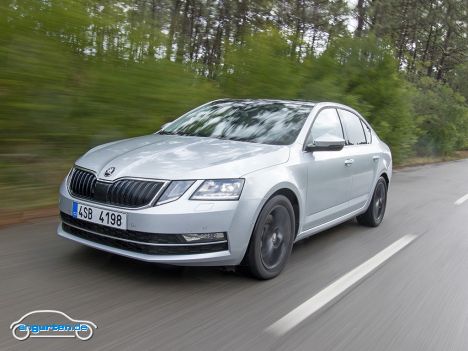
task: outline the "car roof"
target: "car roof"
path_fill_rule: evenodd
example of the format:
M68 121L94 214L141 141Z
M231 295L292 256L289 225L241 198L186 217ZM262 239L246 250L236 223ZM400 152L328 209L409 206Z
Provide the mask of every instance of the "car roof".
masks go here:
M214 102L239 102L244 103L242 102L254 104L257 103L261 104L268 103L280 103L295 104L312 107L316 105L318 102L308 101L304 100L286 99L241 99L227 98L223 98L225 99L221 99L213 101Z
M351 111L356 114L363 118L358 111L346 105L340 103L329 101L313 101L294 99L244 99L228 98L219 99L209 102L212 103L225 101L223 102L235 102L255 104L275 103L294 104L301 106L306 106L312 108L318 105L337 108L345 109Z

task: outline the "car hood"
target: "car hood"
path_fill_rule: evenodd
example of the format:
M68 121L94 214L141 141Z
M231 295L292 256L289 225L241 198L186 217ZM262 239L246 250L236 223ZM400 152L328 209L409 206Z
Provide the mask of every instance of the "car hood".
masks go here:
M109 143L93 148L79 159L75 165L96 171L99 179L113 180L122 177L134 177L175 180L182 179L235 178L257 170L286 162L289 157L289 147L197 137L164 135L155 134ZM111 167L115 167L114 171L109 177L104 176L105 171Z

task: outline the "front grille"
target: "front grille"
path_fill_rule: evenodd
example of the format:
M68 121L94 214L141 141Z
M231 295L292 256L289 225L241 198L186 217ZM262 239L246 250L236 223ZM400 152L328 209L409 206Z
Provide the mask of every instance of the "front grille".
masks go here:
M156 195L164 183L158 182L131 180L120 180L113 183L109 188L107 193L106 202L113 205L117 205L129 207L139 207L148 204Z
M93 173L78 168L74 168L70 177L69 186L70 193L77 197L101 203L131 208L141 207L150 204L157 195L165 183L163 182L129 179L123 179L112 182L99 181Z
M227 242L211 244L191 245L165 246L160 246L150 245L143 243L130 242L121 240L92 233L82 229L71 226L64 222L63 221L62 226L64 231L77 237L100 244L115 248L144 254L157 255L179 255L196 254L209 253L228 250L228 246Z
M89 199L93 199L95 194L95 189L97 180L95 174L77 168L73 169L69 185L70 190L72 194L78 197Z

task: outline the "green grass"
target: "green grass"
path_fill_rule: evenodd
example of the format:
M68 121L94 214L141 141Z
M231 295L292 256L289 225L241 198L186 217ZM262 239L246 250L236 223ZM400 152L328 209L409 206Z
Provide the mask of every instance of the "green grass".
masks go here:
M59 185L73 164L73 160L51 159L43 159L32 157L24 156L14 160L3 157L0 163L0 214L46 207L57 203Z

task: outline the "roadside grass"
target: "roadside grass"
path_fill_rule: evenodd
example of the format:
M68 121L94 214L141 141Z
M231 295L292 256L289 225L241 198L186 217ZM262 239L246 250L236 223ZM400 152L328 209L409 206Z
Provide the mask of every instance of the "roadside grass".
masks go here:
M459 150L448 156L425 156L411 157L400 163L395 165L395 169L397 169L415 166L419 166L429 164L444 162L458 160L468 158L468 150Z
M47 208L56 207L58 196L59 185L73 164L72 160L55 159L51 158L44 159L33 155L22 154L24 155L1 155L0 160L0 226L11 223L17 223L31 216L35 217L40 213L48 213L43 210Z

